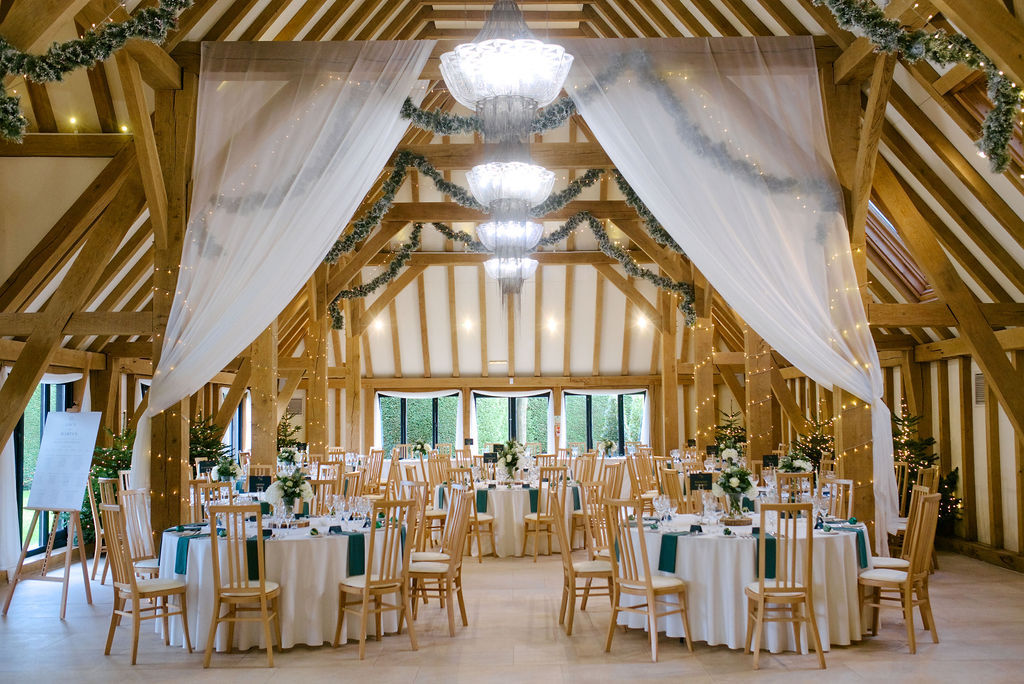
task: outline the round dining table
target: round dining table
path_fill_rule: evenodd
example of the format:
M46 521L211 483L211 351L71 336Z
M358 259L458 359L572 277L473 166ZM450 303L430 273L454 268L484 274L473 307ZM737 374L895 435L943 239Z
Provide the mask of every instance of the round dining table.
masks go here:
M723 526L709 526L706 532L690 533L690 526L699 523L699 516L677 515L671 525L651 529L652 523L645 523L643 528L651 573L678 577L686 581L689 621L693 634L688 636L694 641L740 649L746 644L747 599L743 587L757 580L759 538L752 534L752 526L730 527L731 535L725 535ZM858 573L872 567L870 545L864 524L835 525L831 532L814 530L812 546L812 600L822 644L826 651L830 645L848 645L862 637L862 619L859 600ZM796 649L791 623L765 623L762 647L773 653ZM670 637L685 637L681 616L676 614L658 619L658 629ZM618 624L647 629L645 616L638 614L619 613ZM623 596L623 603L633 605L642 603L642 597ZM801 646L806 653L809 640L801 638Z
M333 642L338 614L339 584L342 578L363 573L370 542L367 529L328 518L312 518L310 527L273 530L273 534L264 540L265 578L279 583L281 590L280 601L282 648L289 648L297 644L316 646ZM160 556L160 577L182 579L187 585L188 621L192 646L205 649L213 617L214 588L209 527L185 526L163 532ZM260 622L244 622L236 624L233 647L244 650L253 646L266 647ZM171 644L185 645L180 617L171 617L170 622ZM349 636L358 639L360 624L350 613L342 639L343 644ZM384 633L397 631L397 611L384 613L383 626ZM216 647L220 652L227 648L227 628L218 631ZM367 629L373 635L375 628L372 618ZM227 575L222 561L222 577ZM310 529L317 529L318 535L312 535Z

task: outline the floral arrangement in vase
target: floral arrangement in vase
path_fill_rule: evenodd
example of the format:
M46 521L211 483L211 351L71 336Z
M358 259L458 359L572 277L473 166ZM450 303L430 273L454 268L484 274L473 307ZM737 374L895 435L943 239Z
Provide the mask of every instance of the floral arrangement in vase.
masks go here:
M301 470L296 470L288 474L279 474L276 479L264 493L264 500L274 508L282 501L287 510L292 510L297 499L311 500L313 496L312 487L305 478L305 473Z
M724 465L729 466L742 466L742 452L738 449L734 447L728 447L720 452L720 457Z
M514 477L515 471L521 466L521 462L525 455L525 450L523 444L515 440L509 440L504 443L498 456L497 465L505 469L510 479Z
M292 447L284 447L279 450L277 459L279 465L294 466L297 464L297 457L298 453L296 449Z
M733 465L723 468L718 479L712 486L712 493L716 496L726 496L729 503L729 512L731 516L742 517L742 501L743 497L753 498L757 493L757 489L750 471L739 465Z
M790 473L808 473L814 471L814 464L808 459L802 457L802 454L795 453L791 453L782 457L779 461L777 469L779 472Z
M615 447L615 441L610 439L600 439L596 441L596 446L599 451L605 455L610 455L613 451Z
M242 472L241 468L232 455L227 454L218 458L216 466L211 471L211 479L218 481L230 481L241 476Z
M410 450L411 454L421 457L427 457L430 449L428 444L423 440L416 440L412 442Z

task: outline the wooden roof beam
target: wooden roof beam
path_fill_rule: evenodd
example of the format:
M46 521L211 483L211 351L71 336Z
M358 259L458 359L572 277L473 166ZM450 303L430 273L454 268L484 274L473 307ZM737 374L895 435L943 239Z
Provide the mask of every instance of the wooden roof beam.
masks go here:
M931 0L937 8L952 21L1014 81L1019 84L1024 84L1024 25L1019 18L1015 18L1000 0L973 0L969 2L944 0Z
M867 38L862 36L855 39L843 52L836 61L833 77L836 84L844 84L864 80L871 76L873 65L877 56L873 43ZM921 16L925 13L919 8L915 9L922 0L893 0L885 7L884 12L887 17L901 19L905 25L912 29L920 28L926 24L926 20Z
M869 323L874 327L952 327L957 325L957 320L945 302L935 301L909 304L903 303L881 303L873 302L869 304L868 313ZM1005 327L1024 326L1024 303L978 303L980 311L991 326Z

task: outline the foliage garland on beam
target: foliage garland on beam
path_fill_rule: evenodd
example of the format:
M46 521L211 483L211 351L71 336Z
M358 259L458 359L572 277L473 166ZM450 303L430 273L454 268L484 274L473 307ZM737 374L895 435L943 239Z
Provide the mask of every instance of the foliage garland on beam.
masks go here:
M104 24L88 31L80 38L62 43L53 43L43 55L31 55L19 50L0 36L0 80L11 74L19 74L36 83L57 82L70 72L110 58L112 54L123 47L129 39L137 38L161 43L175 25L178 14L192 5L194 0L160 0L159 6L144 8L138 11L128 20ZM28 123L20 109L20 98L8 95L0 84L0 137L21 142Z
M613 169L613 177L620 191L624 196L626 203L636 211L646 225L651 236L659 245L667 247L680 254L685 254L680 246L664 228L653 214L646 206L617 169Z
M404 244L394 253L385 270L369 281L352 288L343 290L332 301L327 308L331 319L333 328L339 330L344 327L344 318L339 305L340 300L365 297L395 279L421 244L422 223L415 223L409 241Z
M943 28L930 33L920 29L911 31L904 29L898 20L888 18L878 6L866 0L812 0L813 4L826 6L832 13L840 27L865 36L875 45L876 50L890 54L899 53L910 62L927 59L943 66L956 62L984 72L988 82L988 95L994 105L984 119L981 138L975 142L982 154L989 159L991 171L998 173L1005 171L1010 161L1009 148L1018 111L1024 101L1024 91L1014 83L967 37L958 33L948 33Z
M401 109L401 116L409 120L420 129L439 135L456 135L482 132L481 122L476 115L460 115L436 110L432 111L422 109L414 104L411 98L406 98ZM572 98L564 97L547 106L537 114L531 124L531 133L542 133L560 127L577 111Z

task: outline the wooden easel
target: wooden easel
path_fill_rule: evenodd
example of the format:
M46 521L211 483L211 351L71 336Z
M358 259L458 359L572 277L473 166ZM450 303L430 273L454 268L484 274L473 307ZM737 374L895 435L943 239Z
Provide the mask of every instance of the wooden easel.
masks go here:
M33 509L33 515L17 566L11 581L11 586L1 614L6 617L19 581L26 580L62 582L62 592L60 612L60 619L65 620L69 584L75 542L76 538L82 570L87 603L91 605L91 591L87 568L87 560L83 543L83 536L79 510L41 509ZM41 574L37 576L33 575L23 575L23 567L36 526L43 511L53 514L52 526L49 533ZM48 576L47 571L52 555L55 538L61 513L69 513L68 542L64 557L64 577Z

